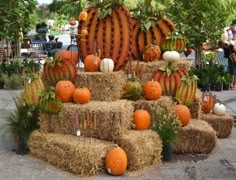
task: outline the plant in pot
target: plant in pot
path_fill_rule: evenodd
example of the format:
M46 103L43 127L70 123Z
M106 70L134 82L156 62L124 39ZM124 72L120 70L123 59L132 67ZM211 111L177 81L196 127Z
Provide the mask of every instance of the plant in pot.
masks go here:
M215 90L218 91L222 91L223 89L223 84L227 83L227 82L224 75L219 74L217 77L215 83L216 81Z
M165 109L164 107L158 106L157 105L155 113L155 117L152 121L152 123L151 128L158 133L158 134L162 140L163 148L162 154L163 158L163 161L168 161L172 160L173 156L173 146L179 134L179 130L181 126L181 123L176 116L176 115L173 109L169 110Z
M16 95L13 95L13 98L16 108L15 110L8 113L5 117L5 123L2 124L0 128L1 132L1 134L5 134L9 133L12 137L14 137L18 146L19 147L15 150L17 154L25 155L24 154L28 153L28 148L27 141L32 131L38 128L38 116L39 112L37 108L34 106L30 106L26 104L21 96L20 97L16 97Z
M225 81L223 83L223 90L230 90L230 85L232 81L232 77L229 73L225 72L224 75L225 79L224 77Z

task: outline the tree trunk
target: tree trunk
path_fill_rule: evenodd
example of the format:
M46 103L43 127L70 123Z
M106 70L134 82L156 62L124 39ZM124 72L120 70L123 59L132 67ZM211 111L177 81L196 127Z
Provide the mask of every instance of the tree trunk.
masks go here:
M196 47L195 50L195 65L199 67L199 66L202 67L203 66L202 62L201 58L202 60L201 53L201 46L197 45L198 46L194 46Z

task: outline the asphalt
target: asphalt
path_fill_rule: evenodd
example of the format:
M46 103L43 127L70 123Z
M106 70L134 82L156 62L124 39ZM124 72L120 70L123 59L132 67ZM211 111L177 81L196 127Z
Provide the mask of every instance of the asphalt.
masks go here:
M216 148L209 154L186 154L182 155L178 154L174 154L174 158L171 162L163 163L160 165L151 167L142 171L136 172L128 172L122 176L115 177L107 175L104 171L97 176L86 178L80 178L69 173L56 168L41 160L34 158L30 154L22 156L23 155L18 155L12 151L16 146L12 137L7 133L0 132L0 180L70 180L83 179L94 180L113 179L117 180L124 179L139 179L145 180L149 179L154 180L225 180L236 180L236 129L234 126L232 133L228 138L218 139ZM0 90L0 125L4 123L4 118L6 114L14 110L15 106L12 98L12 94L18 95L22 92L21 90L15 91ZM225 105L227 113L236 116L236 90L228 90L230 91L212 92L217 96L217 100ZM64 37L60 37L59 40L68 36L64 35ZM65 43L63 47L67 47Z

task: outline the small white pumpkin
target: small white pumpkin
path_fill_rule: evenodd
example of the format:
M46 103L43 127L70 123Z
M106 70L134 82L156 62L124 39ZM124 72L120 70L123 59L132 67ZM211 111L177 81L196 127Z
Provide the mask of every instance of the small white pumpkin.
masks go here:
M163 59L167 61L172 61L180 59L180 54L176 51L167 51L163 53Z
M102 72L113 72L114 66L114 61L112 59L108 58L103 58L105 59L102 59L100 66L101 73Z
M220 103L216 103L213 109L213 113L217 115L225 115L226 108L225 105L224 105Z

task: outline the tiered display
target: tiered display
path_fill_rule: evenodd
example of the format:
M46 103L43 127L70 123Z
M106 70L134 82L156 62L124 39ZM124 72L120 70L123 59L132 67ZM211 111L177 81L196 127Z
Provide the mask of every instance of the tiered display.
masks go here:
M212 111L214 103L211 97L201 98L196 86L196 78L191 77L189 73L191 66L189 62L181 59L177 56L170 55L163 60L157 59L155 50L161 50L151 45L160 46L162 42L167 43L166 37L174 28L173 22L163 17L159 22L146 33L140 30L137 19L134 24L130 23L132 19L127 8L123 6L113 6L117 7L109 14L100 19L97 8L89 8L83 11L80 17L80 24L78 32L80 37L79 44L79 54L85 64L85 69L79 71L74 75L77 70L71 61L65 58L53 60L51 65L45 65L44 78L48 84L56 85L55 93L41 98L40 129L32 133L29 142L30 151L35 156L63 169L74 173L80 176L88 176L97 174L100 169L105 169L109 173L115 175L123 174L127 165L127 170L140 170L151 165L160 163L162 159L162 148L164 141L152 128L159 119L165 119L165 113L161 118L157 116L157 107L162 107L165 111L172 125L176 123L183 126L175 126L180 130L180 135L174 145L175 153L210 153L216 145L216 131L206 122L207 116L201 115L204 110ZM59 113L50 109L54 107L49 101L52 96L63 103ZM147 52L150 62L141 62L146 46L152 49ZM173 50L167 44L161 48L167 51ZM179 49L183 48L179 41L176 41ZM131 54L139 60L132 61ZM63 77L63 72L66 72L66 81ZM87 92L80 91L83 86ZM111 151L114 146L119 149ZM123 158L117 160L118 154ZM117 156L114 156L113 152L117 152ZM172 111L175 113L172 118ZM201 116L205 121L200 120ZM231 130L227 130L228 135ZM108 152L109 157L105 156Z

